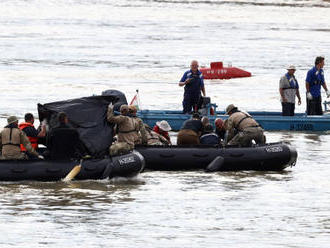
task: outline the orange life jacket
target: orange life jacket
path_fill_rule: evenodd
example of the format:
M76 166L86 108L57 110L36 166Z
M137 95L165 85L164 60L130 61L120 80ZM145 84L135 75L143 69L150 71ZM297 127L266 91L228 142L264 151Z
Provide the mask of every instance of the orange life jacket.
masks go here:
M36 150L38 147L38 137L31 137L27 136L29 140L31 143L32 147ZM34 127L33 124L26 122L22 123L19 124L19 129L23 131L24 128L29 127L29 126ZM21 151L26 151L26 149L21 143L20 148L21 146Z

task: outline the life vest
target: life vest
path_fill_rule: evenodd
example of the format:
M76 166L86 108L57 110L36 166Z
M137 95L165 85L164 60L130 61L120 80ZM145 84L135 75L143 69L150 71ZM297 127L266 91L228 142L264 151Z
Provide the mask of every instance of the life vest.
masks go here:
M35 150L38 148L38 137L33 137L27 136L32 146ZM33 124L26 122L19 124L19 129L23 131L24 131L23 129L27 127L32 127L34 128ZM21 146L21 151L26 151L26 149L21 143L20 148Z
M2 137L1 142L2 140L2 146L7 146L7 145L20 147L20 144L19 131L17 128L5 127L2 132Z
M287 72L285 75L289 83L289 87L285 88L283 88L283 90L290 89L299 89L299 85L297 80L294 75L290 76Z

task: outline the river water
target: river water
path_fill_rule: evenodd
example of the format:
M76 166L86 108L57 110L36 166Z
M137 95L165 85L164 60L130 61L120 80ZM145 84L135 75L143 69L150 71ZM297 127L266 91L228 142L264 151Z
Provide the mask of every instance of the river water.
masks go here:
M176 85L192 59L197 59L201 65L208 66L211 61L220 61L252 72L252 78L206 81L206 93L222 110L231 102L246 110L265 110L280 111L278 83L287 65L294 64L297 68L296 75L301 87L300 92L304 97L304 79L316 56L326 56L325 77L329 82L330 72L328 65L330 32L330 5L329 1L263 0L207 0L172 0L160 1L124 0L120 1L102 0L3 0L0 4L0 125L4 125L8 115L14 114L22 118L27 111L37 114L36 104L96 94L110 88L124 91L129 101L134 96L135 90L139 88L142 107L146 109L180 109L183 89ZM34 247L261 247L329 247L330 235L330 139L328 133L266 132L268 141L273 142L283 140L292 144L298 151L297 165L282 172L233 172L206 174L202 171L186 172L146 172L131 180L122 179L65 183L11 182L0 183L0 247L20 247L27 245ZM303 96L303 104L296 107L296 112L305 112L305 100Z

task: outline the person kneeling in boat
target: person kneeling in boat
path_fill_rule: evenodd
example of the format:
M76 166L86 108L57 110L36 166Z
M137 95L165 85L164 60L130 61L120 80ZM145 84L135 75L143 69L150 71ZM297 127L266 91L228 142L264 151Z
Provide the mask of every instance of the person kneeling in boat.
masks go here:
M211 124L207 124L204 128L204 133L200 138L200 144L209 145L218 145L220 144L220 140L218 135L215 133Z
M187 145L200 144L200 142L199 138L203 129L203 126L198 113L194 113L192 116L192 119L186 120L183 124L178 134L177 139L177 145Z
M0 133L0 143L2 154L1 159L17 160L28 159L26 153L21 152L20 144L24 145L28 153L32 155L41 159L44 159L43 156L39 155L32 146L27 136L18 127L18 120L16 116L10 116L7 120L8 124Z
M171 130L171 126L169 124L166 120L161 120L163 121L157 121L155 126L154 126L152 130L158 134L162 136L167 139L168 143L171 144L171 142L170 137L168 132Z
M165 137L159 134L154 131L146 124L144 124L147 134L147 144L150 145L156 145L160 146L169 145L171 144Z
M38 138L42 138L46 136L46 123L44 120L41 124L41 129L39 132L34 126L34 118L33 114L29 113L26 113L24 118L25 120L25 122L21 123L18 125L19 129L23 131L26 135L31 143L32 147L36 150L38 149ZM27 150L26 149L22 144L21 146L21 150L25 152Z
M111 145L109 151L110 155L113 156L128 152L134 149L134 145L139 144L147 144L147 137L145 129L143 124L138 124L134 118L129 116L129 107L125 104L120 106L120 115L116 116L114 115L113 106L110 102L107 113L107 122L117 125L117 142ZM139 131L141 135L141 140L139 137Z
M263 130L257 122L247 113L239 111L235 105L231 104L226 107L226 112L229 116L226 127L227 133L227 139L228 145L237 145L247 147L252 145L252 140L254 140L256 144L265 144L265 138ZM235 134L236 129L238 131L236 135Z
M69 120L65 112L60 112L58 115L58 125L51 129L48 135L47 140L47 145L48 151L47 156L54 160L59 160L78 159L85 155L85 150L81 142L79 134L77 130L69 125Z

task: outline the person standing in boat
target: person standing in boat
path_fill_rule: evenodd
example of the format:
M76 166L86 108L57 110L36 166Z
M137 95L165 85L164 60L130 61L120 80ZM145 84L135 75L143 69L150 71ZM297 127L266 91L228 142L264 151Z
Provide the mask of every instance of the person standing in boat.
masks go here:
M287 67L287 71L288 71L285 75L281 77L279 84L279 90L281 97L282 111L282 115L285 116L294 116L295 104L295 99L297 95L298 101L298 105L302 104L301 103L301 99L299 91L299 85L297 80L294 75L294 74L296 70L295 66L291 65Z
M193 60L190 66L190 70L186 71L183 75L179 83L180 87L184 86L184 98L182 103L183 105L183 113L186 114L191 114L192 111L196 112L198 109L198 105L201 97L201 93L202 91L204 97L206 95L205 90L203 76L201 72L198 69L199 65L197 60Z
M27 136L31 143L32 146L36 151L38 147L38 138L42 138L46 136L46 123L44 122L41 123L41 129L39 132L34 126L34 118L33 114L29 113L26 113L24 118L25 120L25 122L19 124L19 129L23 131ZM22 145L21 144L21 149L22 151L26 151L26 148Z
M315 60L315 66L307 72L306 81L306 95L307 101L306 99L307 107L307 115L322 115L323 113L321 103L321 84L322 86L326 92L327 97L329 97L330 95L330 90L329 92L325 81L323 68L324 66L324 57L318 56Z
M244 112L239 111L235 105L231 104L226 107L226 112L229 116L226 126L227 134L227 139L228 145L238 145L244 147L251 146L253 140L258 144L265 144L265 138L263 130L257 122L248 114Z
M32 146L31 143L25 133L18 128L18 120L16 116L11 116L6 119L8 124L0 133L0 146L2 153L1 159L17 160L28 159L26 153L21 152L20 144L23 144L29 154L30 154L43 160L43 156L39 155Z
M177 145L187 145L200 144L200 142L199 138L203 129L203 126L198 113L194 113L191 119L185 121L182 126L177 136Z
M141 127L136 125L136 121L131 117L129 115L129 109L128 105L124 104L120 106L120 115L115 116L114 113L112 104L110 104L108 108L107 115L107 122L117 125L117 142L111 145L109 151L110 155L113 156L118 155L122 153L126 153L134 149L135 144L139 144L140 139L143 144L147 144L147 137L144 125ZM141 140L139 137L139 131L141 134Z
M155 126L154 126L152 130L160 135L161 135L165 138L166 138L170 145L171 143L170 137L168 132L171 130L171 126L169 124L166 120L161 120L163 121L157 121Z

